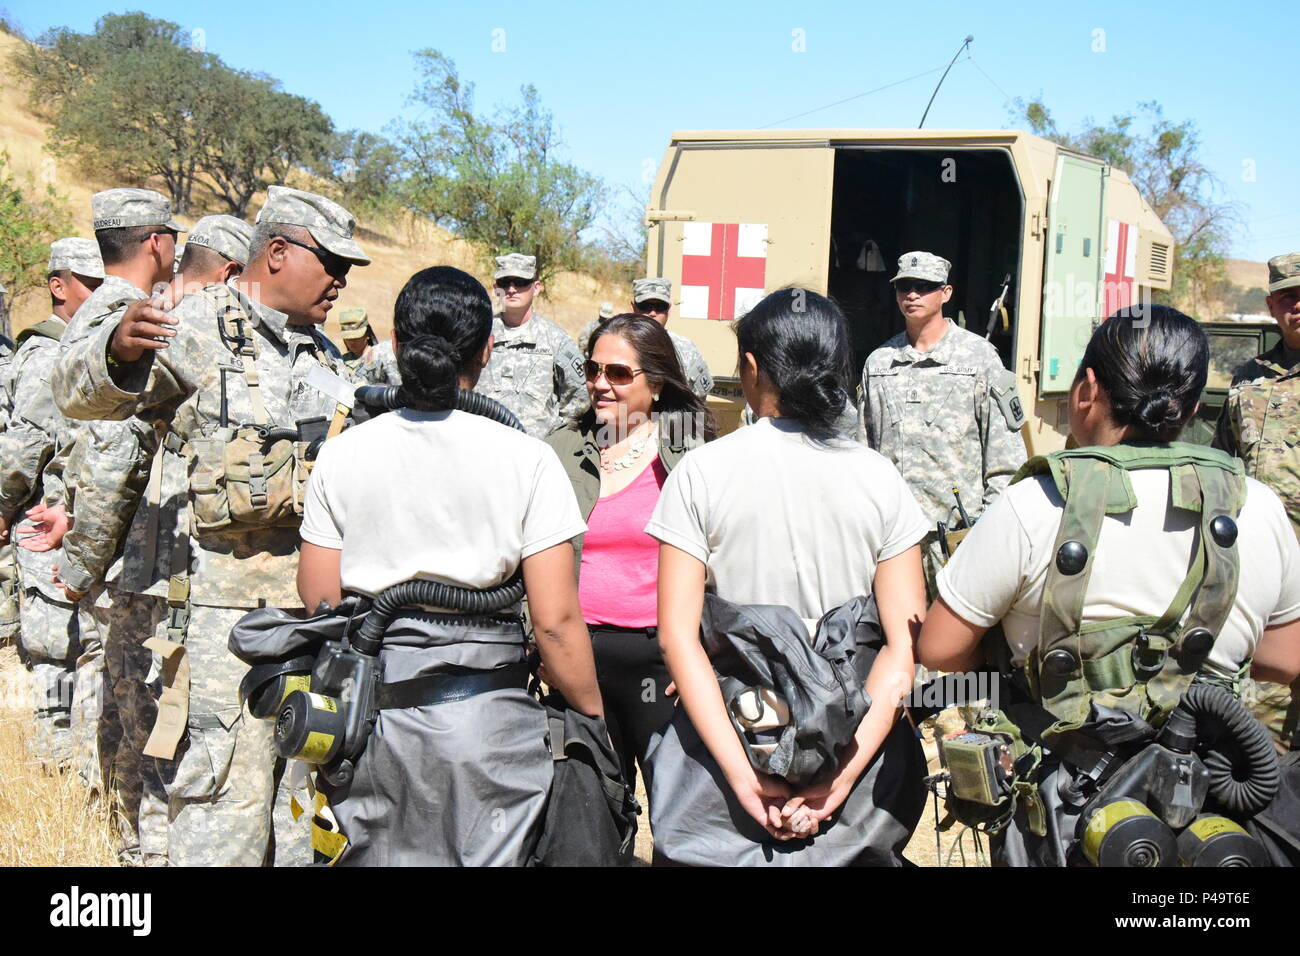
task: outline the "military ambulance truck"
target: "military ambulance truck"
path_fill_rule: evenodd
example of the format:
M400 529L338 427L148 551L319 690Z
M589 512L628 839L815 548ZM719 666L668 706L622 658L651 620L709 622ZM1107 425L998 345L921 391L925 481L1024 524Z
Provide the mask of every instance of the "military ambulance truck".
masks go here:
M951 260L954 294L944 313L991 340L1015 376L1028 420L1023 433L1031 455L1065 446L1067 392L1091 332L1104 315L1170 286L1174 239L1122 170L1022 131L801 130L676 132L665 152L645 215L648 232L647 274L673 280L672 328L697 342L717 383L710 401L727 429L733 426L743 404L736 375L736 345L729 324L768 292L788 286L808 287L836 299L849 320L855 370L861 371L866 355L904 327L890 284L900 254L920 249Z

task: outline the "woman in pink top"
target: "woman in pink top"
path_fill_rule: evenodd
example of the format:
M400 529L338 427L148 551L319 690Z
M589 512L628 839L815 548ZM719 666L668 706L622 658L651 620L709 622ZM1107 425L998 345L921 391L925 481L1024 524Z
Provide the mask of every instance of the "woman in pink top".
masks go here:
M574 422L547 437L568 474L588 529L578 549L580 605L593 641L599 684L606 703L606 721L628 783L635 785L635 761L642 760L650 736L671 718L674 705L671 682L658 648L656 602L658 543L644 532L667 474L685 452L714 436L711 415L686 382L669 335L656 320L627 313L601 323L586 343L585 375L591 406Z

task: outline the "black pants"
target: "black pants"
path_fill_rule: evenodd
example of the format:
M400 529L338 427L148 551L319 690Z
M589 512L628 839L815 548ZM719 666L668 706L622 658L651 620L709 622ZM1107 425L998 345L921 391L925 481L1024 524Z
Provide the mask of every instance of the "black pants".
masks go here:
M656 628L629 629L604 626L590 626L598 682L604 704L606 722L614 749L618 753L625 779L630 787L635 787L636 775L635 761L643 760L650 737L671 719L677 697L665 694L670 677L659 650Z

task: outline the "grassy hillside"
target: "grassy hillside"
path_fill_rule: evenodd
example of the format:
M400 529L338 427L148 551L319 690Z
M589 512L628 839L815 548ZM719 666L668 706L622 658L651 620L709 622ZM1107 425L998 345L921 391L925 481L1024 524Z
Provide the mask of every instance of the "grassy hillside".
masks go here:
M379 331L386 333L391 326L392 306L398 292L412 273L432 265L453 265L475 274L490 287L491 279L479 247L421 219L406 217L391 222L361 222L359 240L373 258L371 266L354 269L336 307L359 305L366 307ZM6 150L18 179L31 175L38 186L48 182L67 200L78 235L91 236L90 196L96 191L115 186L154 186L158 184L88 181L69 163L56 161L44 148L51 132L49 125L32 115L27 106L27 90L13 71L14 56L26 41L0 31L0 150ZM574 335L596 315L601 301L626 302L630 290L579 274L563 273L554 279L537 309ZM38 289L19 298L11 315L15 332L46 317L49 301ZM325 331L337 340L337 324L328 321ZM261 201L260 196L253 204L252 218Z
M1245 289L1258 288L1267 288L1267 280L1268 272L1267 263L1254 261L1228 258L1225 262L1229 281Z

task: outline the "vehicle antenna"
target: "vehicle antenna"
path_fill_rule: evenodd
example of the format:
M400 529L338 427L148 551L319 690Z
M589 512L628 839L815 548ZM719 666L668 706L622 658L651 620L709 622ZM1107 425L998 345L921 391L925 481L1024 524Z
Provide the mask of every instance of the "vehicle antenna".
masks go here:
M928 113L941 86L952 67L960 55L973 41L973 35L967 35L962 45L956 53L941 77L929 101L917 129L923 128Z

